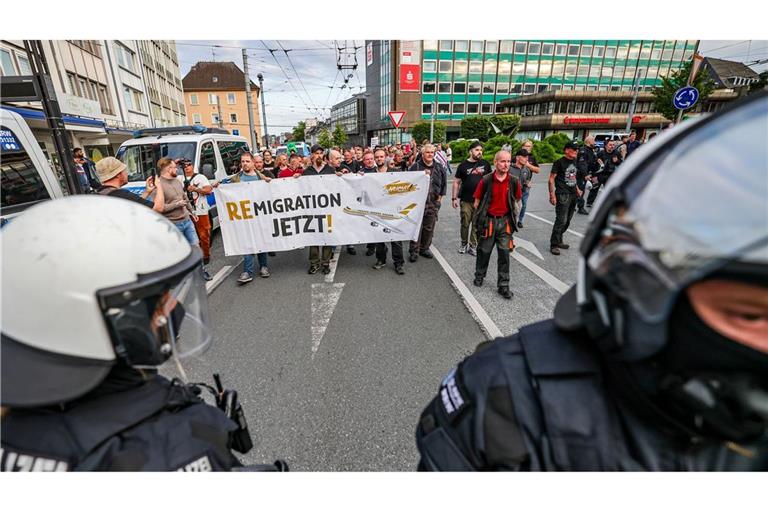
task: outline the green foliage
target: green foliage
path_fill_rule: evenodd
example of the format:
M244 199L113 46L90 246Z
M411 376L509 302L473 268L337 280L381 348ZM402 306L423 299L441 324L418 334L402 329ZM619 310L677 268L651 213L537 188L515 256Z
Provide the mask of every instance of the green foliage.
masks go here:
M563 153L564 146L570 139L568 136L562 133L555 133L545 138L544 141L552 146L557 153Z
M463 118L460 125L461 135L462 137L468 139L473 139L486 140L491 129L490 122L487 116L478 116L470 116Z
M538 163L552 163L556 158L557 152L553 146L547 142L543 141L535 141L532 148L532 153L534 157Z
M510 151L513 156L520 148L522 143L509 136L503 135L497 135L485 141L483 148L483 158L488 161L492 162L497 152L503 149L503 146L508 145L511 147Z
M664 115L667 119L672 120L676 118L678 110L673 107L673 96L675 92L682 87L686 86L690 73L692 62L686 62L682 68L671 73L669 76L661 77L662 83L660 86L654 88L652 92L654 99L654 105L655 111ZM705 72L699 72L692 85L698 89L700 95L697 105L704 101L714 91L714 84Z
M324 148L330 148L333 144L333 140L330 132L327 128L322 130L319 134L317 139L317 143Z
M430 122L426 121L416 123L411 129L411 135L418 145L425 139L429 139L430 131ZM445 124L437 121L434 121L434 138L432 142L436 143L445 141L446 137L446 129Z
M507 114L499 115L490 116L489 120L489 124L492 123L501 131L501 134L512 137L516 134L519 128L521 119L520 116ZM495 133L492 126L490 131ZM492 132L488 135L493 136Z
M450 147L452 151L452 163L457 163L462 161L468 158L469 150L469 146L473 141L464 139L466 140L454 141L450 143Z
M333 145L340 147L343 147L347 140L347 136L341 124L336 124L332 135Z
M756 92L764 90L768 85L768 71L764 71L759 74L759 81L750 85L749 90L749 94L752 94Z
M292 132L291 141L296 142L302 142L306 139L304 134L306 129L306 125L304 121L300 121L297 126L293 128Z

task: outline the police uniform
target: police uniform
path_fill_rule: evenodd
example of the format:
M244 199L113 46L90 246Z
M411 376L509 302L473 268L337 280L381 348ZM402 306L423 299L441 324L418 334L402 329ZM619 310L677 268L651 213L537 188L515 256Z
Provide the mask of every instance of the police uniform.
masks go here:
M0 463L1 471L226 471L241 465L228 448L230 435L237 427L223 412L200 399L192 387L158 376L147 381L113 392L95 392L68 405L29 409L12 409L2 420L2 452Z

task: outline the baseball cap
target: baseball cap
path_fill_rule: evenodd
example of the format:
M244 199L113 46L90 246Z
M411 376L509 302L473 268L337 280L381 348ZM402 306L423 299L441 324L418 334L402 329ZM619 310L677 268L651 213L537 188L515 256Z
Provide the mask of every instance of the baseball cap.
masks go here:
M575 141L568 141L564 146L564 150L567 149L573 149L578 150L579 146L578 145Z
M101 183L103 183L113 178L126 169L126 165L116 158L114 157L104 157L96 163L96 173Z
M311 148L310 151L311 153L315 153L317 151L324 151L324 148L318 144L314 144Z
M477 147L483 147L482 143L478 141L474 141L476 142L471 143L469 147L469 150L471 150Z
M530 153L526 150L522 148L516 152L515 156L526 156L526 157L530 155Z

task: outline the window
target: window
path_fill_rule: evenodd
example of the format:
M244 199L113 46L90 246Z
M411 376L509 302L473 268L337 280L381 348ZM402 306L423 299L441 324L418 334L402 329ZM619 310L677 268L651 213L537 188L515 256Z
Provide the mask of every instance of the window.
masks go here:
M547 89L548 91L548 85L546 84L538 84L537 89L537 93L541 93L546 91Z
M634 46L629 49L628 55L628 59L631 60L636 60L639 56L640 52L640 48L636 46Z
M195 113L194 115L193 113L193 120L194 124L201 124L201 116L199 113Z
M19 66L19 70L21 75L31 75L32 73L29 61L25 56L19 55L17 53L17 59Z
M606 77L611 77L613 73L613 68L609 66L603 66L601 70L601 76Z
M536 84L525 84L523 88L523 93L526 94L531 94L535 93Z
M483 41L471 41L471 52L479 53L483 53L484 43Z
M238 172L240 167L240 158L243 153L248 150L248 145L246 142L228 141L218 141L217 143L224 165L226 171L228 175Z
M616 48L612 47L607 47L605 51L605 55L606 59L608 59L615 58L616 54Z
M605 48L601 46L595 46L593 50L593 57L598 58L602 58L605 52Z
M563 44L557 44L555 50L555 55L558 56L565 56L567 51L567 45Z
M500 45L500 53L502 53L509 54L513 52L513 42L509 40L503 40Z
M465 104L463 103L454 103L453 106L453 113L456 114L461 114L465 113Z
M519 54L525 54L527 49L527 43L525 42L516 42L514 46L514 53Z
M543 43L541 49L541 54L550 56L553 55L554 49L554 44L550 43Z
M109 96L107 92L106 86L99 84L98 91L99 101L101 108L102 112L112 116L113 110Z
M219 126L219 117L217 113L212 113L211 116L211 120L212 124Z
M437 64L435 60L424 60L423 64L424 72L427 73L432 73L436 72L437 66Z
M579 45L569 45L568 48L568 56L578 56L579 54Z
M438 85L438 93L445 94L450 94L452 86L451 82L440 82Z
M39 173L27 152L20 142L15 133L3 125L0 129L5 143L9 143L3 149L0 165L0 187L2 191L2 201L0 205L3 209L14 206L43 200L51 198ZM14 149L8 149L12 141Z
M557 60L552 63L554 64L553 65L552 76L559 77L563 75L565 63L563 62L565 61Z
M510 75L512 63L509 61L499 61L498 66L498 74L501 75Z
M521 94L522 92L522 84L518 83L514 84L511 84L511 88L510 92L513 94Z
M453 69L453 61L449 60L441 60L439 63L439 67L438 69L440 73L451 73Z
M538 61L532 60L533 61L528 61L526 64L526 70L525 72L526 76L537 76L538 72Z
M130 88L126 86L123 87L124 98L125 104L126 102L126 107L130 110L134 110L133 101L133 96Z
M468 93L471 94L479 94L481 89L481 84L478 82L470 82L468 85Z
M77 80L78 82L79 88L81 95L81 97L85 97L87 98L89 93L88 90L87 80L83 78L78 76Z
M227 103L231 105L234 105L236 102L236 97L235 93L227 93Z
M217 95L212 93L208 93L208 104L211 105L216 105L218 102L218 97Z
M230 113L230 123L235 124L239 123L238 122L238 120L237 113Z
M524 74L525 70L525 63L523 62L513 62L512 65L512 73L515 75L520 75Z
M572 62L567 62L565 68L565 76L568 78L575 76L576 72L577 66L576 62L570 61Z
M649 57L653 60L659 60L661 57L661 49L657 47L655 47L651 52L651 57Z
M422 103L422 114L431 114L432 112L432 103Z
M114 47L117 61L119 66L123 67L129 71L134 72L135 68L134 63L134 56L133 52L126 47L118 43L114 43Z
M482 89L482 93L485 94L494 94L495 87L495 83L493 82L489 82L491 83L485 82L487 83L483 83Z
M425 93L434 93L436 84L437 83L429 81L431 82L423 82L422 88L422 92Z
M478 61L474 60L469 62L469 73L472 74L478 74L482 73L482 65L483 65L482 61Z
M213 77L212 75L212 82L217 83L218 81L218 77L214 75Z
M445 51L452 51L453 49L453 41L451 40L440 40L439 45L440 50Z
M543 78L551 76L552 68L552 60L540 60L539 63L539 77Z
M90 81L89 84L89 98L95 101L98 101L98 87L96 82Z
M627 59L628 51L628 46L622 46L617 49L617 53L616 58L619 60L625 60Z
M448 103L438 103L437 112L439 114L449 114L451 105Z
M198 99L198 95L193 93L194 94L190 94L190 104L193 105L197 105L199 104Z
M462 40L460 41L456 41L455 44L455 51L458 52L467 52L469 48L469 44L467 40Z
M454 74L457 75L464 75L467 73L468 65L467 61L455 61L454 64Z
M477 114L479 111L479 104L477 103L468 103L467 106L467 114Z
M437 50L438 48L438 41L436 40L424 40L423 44L424 50Z
M509 90L509 83L507 82L498 82L497 85L496 93L499 94L508 94Z
M496 60L486 60L484 64L484 73L487 74L496 74Z
M584 65L580 65L578 69L577 76L584 77L588 76L589 72L589 64L582 64Z
M16 76L17 74L16 69L14 65L12 57L10 52L4 49L0 49L0 62L2 69L2 74L5 76ZM5 181L5 174L3 174L3 178Z
M481 108L481 112L484 114L488 114L493 113L493 110L494 104L484 103Z
M460 82L458 82L453 84L453 90L454 94L462 94L466 93L466 83Z
M496 41L486 41L485 49L485 53L488 54L494 54L498 53L498 42Z
M541 48L541 44L532 42L530 44L529 42L528 53L530 55L538 55L540 52Z

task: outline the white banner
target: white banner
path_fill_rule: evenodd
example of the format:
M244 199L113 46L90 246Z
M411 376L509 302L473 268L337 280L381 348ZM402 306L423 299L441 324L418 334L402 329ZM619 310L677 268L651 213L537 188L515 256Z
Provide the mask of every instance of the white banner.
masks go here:
M280 179L219 185L214 191L226 256L276 251L285 251L307 246L324 245L330 246L393 241L417 240L429 186L429 176L420 172L389 172L342 176L327 175Z

